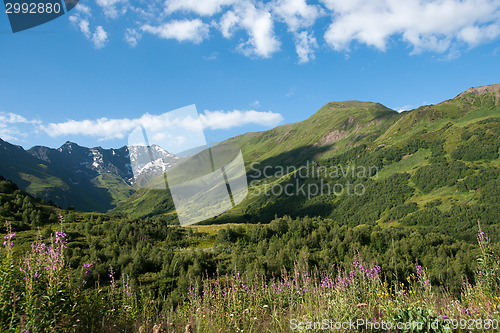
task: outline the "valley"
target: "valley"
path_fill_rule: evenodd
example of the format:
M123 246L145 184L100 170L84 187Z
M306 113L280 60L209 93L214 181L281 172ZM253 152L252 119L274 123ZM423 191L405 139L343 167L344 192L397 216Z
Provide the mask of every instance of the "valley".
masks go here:
M151 330L157 325L166 331L183 332L188 326L207 331L290 331L289 322L302 318L311 324L327 317L335 321L374 317L395 323L417 318L426 325L444 324L447 318L500 320L500 220L500 84L471 89L447 101L399 113L375 103L349 101L328 103L309 119L262 132L244 134L227 140L241 147L247 171L248 195L240 204L222 214L192 226L180 227L169 190L137 189L130 161L132 153L125 147L118 149L87 148L68 142L58 149L35 146L27 150L0 140L0 218L6 221L1 275L0 302L12 304L11 293L17 293L24 310L10 306L0 324L9 327L9 317L45 306L35 315L44 327L68 326L83 332L107 332ZM145 170L159 171L176 163L177 157L156 147L158 164L143 163ZM50 262L54 268L48 276L41 273ZM49 253L39 248L60 249ZM21 282L25 277L36 287ZM359 192L339 191L358 188Z

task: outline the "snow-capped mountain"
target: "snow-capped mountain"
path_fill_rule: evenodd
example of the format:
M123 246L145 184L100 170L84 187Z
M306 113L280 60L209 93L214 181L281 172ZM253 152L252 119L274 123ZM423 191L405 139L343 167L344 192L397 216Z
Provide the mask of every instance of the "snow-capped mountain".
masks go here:
M144 185L144 183L156 177L161 175L174 166L180 159L180 158L169 152L157 145L154 144L150 146L139 145L133 146L128 146L129 153L130 165L133 175L128 181L131 184L135 184Z
M22 189L46 200L50 200L63 207L73 206L79 210L96 211L106 211L114 207L119 201L127 198L136 191L135 185L141 185L166 171L175 165L180 158L155 145L148 147L142 146L124 147L117 149L104 149L100 147L91 148L83 147L75 143L67 142L57 149L40 146L36 146L26 150L19 146L13 145L0 139L0 175L17 183Z
M133 176L127 147L123 147L118 149L104 149L100 147L92 148L87 148L68 141L59 148L55 149L40 146L36 146L28 150L28 153L37 158L51 164L51 166L57 168L61 174L70 178L72 182L77 184L82 181L90 179L104 173L108 173L117 175L125 181L128 181Z
M83 147L71 142L67 142L57 149L53 149L41 146L37 146L26 151L35 157L57 166L62 169L61 172L68 175L75 182L82 178L96 177L98 174L107 173L116 174L128 184L133 185L137 179L147 174L161 174L175 165L179 158L156 145L148 147L144 146L127 146L117 149L104 149L100 147L90 148Z

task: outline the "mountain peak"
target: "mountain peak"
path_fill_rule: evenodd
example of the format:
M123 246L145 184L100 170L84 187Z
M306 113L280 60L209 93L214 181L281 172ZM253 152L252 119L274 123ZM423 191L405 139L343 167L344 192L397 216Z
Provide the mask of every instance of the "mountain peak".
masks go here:
M66 148L76 147L80 147L79 145L75 143L70 141L66 141L63 145L61 145L59 149Z
M495 98L500 99L500 84L493 84L489 85L475 87L472 87L467 90L464 92L460 93L457 97L463 97L469 94L476 95L474 96L490 93L492 93L497 97Z
M379 103L350 100L345 101L338 101L330 102L325 105L313 115L310 119L316 119L319 117L328 117L330 121L336 119L340 121L353 120L365 122L374 120L374 119L392 114L397 114L397 112Z
M341 108L356 107L369 107L377 105L382 105L379 103L362 101L354 100L346 100L344 101L333 101L328 103L327 105L331 107Z

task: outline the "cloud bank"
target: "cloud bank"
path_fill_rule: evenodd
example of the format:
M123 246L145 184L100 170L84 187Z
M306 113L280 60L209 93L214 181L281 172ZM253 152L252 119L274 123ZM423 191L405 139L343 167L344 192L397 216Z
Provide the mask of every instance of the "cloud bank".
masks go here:
M412 53L431 52L440 53L449 52L456 53L457 49L470 48L495 40L500 36L500 2L496 0L323 0L316 1L296 0L179 0L139 2L124 0L97 0L92 8L81 3L77 7L77 13L70 17L71 21L97 49L106 45L110 37L103 26L123 19L127 25L123 32L124 40L132 46L137 46L143 34L151 34L161 39L168 39L198 44L205 42L213 36L218 36L235 41L234 49L249 57L269 58L281 50L284 40L288 38L294 42L298 63L306 63L314 59L318 50L328 49L340 52L349 52L354 44L366 45L382 51L388 50L396 41L409 45ZM90 22L95 16L92 11L102 13L103 23L93 28Z
M37 120L29 120L22 116L14 113L0 112L0 138L10 141L18 141L22 138L27 137L28 133L32 131L34 126L41 124L41 121ZM28 128L19 128L19 125L32 125Z
M197 122L188 117L173 117L168 112L160 115L152 115L147 113L139 118L133 119L124 118L120 119L114 119L102 118L94 120L67 120L63 122L40 125L40 129L48 135L54 137L73 135L80 135L93 137L101 140L118 139L122 139L138 126L142 126L146 131L157 132L161 131L168 132L170 128L177 130L182 129L189 132L201 130L196 127ZM223 129L228 129L252 124L266 126L274 126L281 122L284 118L280 114L269 111L265 112L261 112L253 110L243 111L238 110L228 111L207 111L200 115L200 120L203 127L214 130Z

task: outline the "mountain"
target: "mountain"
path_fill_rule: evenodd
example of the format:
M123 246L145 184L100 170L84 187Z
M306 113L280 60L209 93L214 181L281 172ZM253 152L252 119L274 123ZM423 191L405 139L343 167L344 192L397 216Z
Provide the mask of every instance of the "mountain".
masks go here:
M126 181L132 178L133 174L130 165L129 153L126 146L119 149L104 149L100 147L94 148L89 148L83 147L71 142L67 142L57 149L54 149L41 146L36 146L31 148L26 152L37 158L49 164L57 173L62 178L74 184L78 184L88 179L92 179L104 173L109 173L114 174Z
M469 88L467 91L459 94L454 98L445 101L435 105L430 105L422 106L414 110L402 112L399 120L381 137L379 141L390 143L396 140L403 140L408 138L421 130L433 130L443 126L449 122L455 124L459 124L467 122L471 120L495 116L498 116L498 109L500 105L500 84L495 84L486 86Z
M156 177L161 176L176 164L182 159L154 144L149 147L140 145L128 147L129 153L129 163L127 166L132 174L132 178L128 178L131 185L145 186L153 179Z
M211 298L205 303L190 292L201 276L205 276L204 284L221 294L228 283L245 285L230 297L219 298L216 304L226 316L222 323L210 321L207 329L232 327L237 317L224 310L234 306L236 300L252 312L242 311L241 323L257 330L269 330L276 318L268 315L271 308L286 314L315 313L301 300L322 297L325 304L334 301L347 303L345 295L352 294L349 304L371 304L369 308L350 306L337 318L343 320L365 308L371 316L375 305L379 309L377 317L393 321L416 313L424 322L443 322L442 309L456 309L448 317L489 317L498 320L498 307L500 260L500 124L499 85L473 88L449 100L398 114L378 104L354 101L329 103L309 119L264 132L247 134L233 138L228 142L239 142L246 160L250 188L247 198L236 207L197 226L182 228L175 225L175 211L168 191L140 189L113 210L125 216L65 211L28 195L0 176L0 220L7 222L0 229L6 236L7 257L2 258L2 288L8 291L4 303L27 290L20 277L30 269L21 258L39 257L31 271L41 272L53 252L35 251L31 242L53 244L53 232L64 227L64 233L56 235L62 242L55 241L64 252L64 274L70 274L74 283L57 285L65 297L59 299L65 311L61 317L61 307L51 305L58 313L47 312L44 306L52 293L44 288L48 277L39 274L41 323L60 318L63 325L87 331L109 331L110 319L99 315L111 312L117 328L127 328L128 322L138 325L127 309L123 311L101 293L92 287L122 280L122 286L138 285L137 295L143 292L158 296L158 303L173 314L165 324L169 327L186 327L186 313L212 314L217 308ZM81 186L95 175L114 175L127 186L142 180L130 177L125 151L89 149L68 143L55 150L39 147L29 150L0 141L0 168L29 187L45 185L55 193L59 181L63 195L83 195L71 200L87 200L94 192ZM130 167L149 179L181 160L156 146L129 149ZM343 284L343 291L332 297L333 281L339 280L350 271L351 282ZM284 282L292 275L297 276L296 282L282 292L264 288ZM254 317L253 313L271 293L271 304ZM17 297L15 311L23 311L26 297ZM142 298L125 292L123 302ZM15 316L1 316L7 327ZM213 150L210 159L214 168L218 160ZM366 297L358 295L359 286L364 286ZM417 309L410 304L431 304ZM185 166L181 169L192 175L192 169ZM153 312L150 327L159 315ZM299 290L310 291L300 297ZM282 316L281 321L290 320L290 316ZM450 302L441 301L443 293ZM405 292L391 294L394 289Z
M174 165L179 158L157 146L151 146L153 160L144 162L144 156L150 151L145 147L138 146L133 148L131 153L127 146L117 149L89 148L83 147L71 142L67 142L57 149L40 146L32 147L26 151L22 147L10 144L0 139L0 157L3 162L0 166L0 174L18 184L20 188L42 199L49 200L63 207L72 206L79 210L104 212L116 206L117 203L130 197L136 190L132 187L139 180L150 179Z
M500 84L473 88L439 104L423 106L413 110L399 113L376 103L353 101L328 103L308 119L298 123L283 125L268 131L244 134L227 140L240 146L247 166L249 186L249 195L241 204L221 215L207 221L206 223L270 222L277 215L330 217L354 225L361 223L399 223L414 224L437 219L442 213L443 225L452 224L451 218L463 219L465 215L496 223L493 202L498 194L494 187L500 188L498 151L500 147ZM168 219L176 219L169 191L150 191L142 189L111 211L137 217L163 215ZM273 187L282 188L287 185L298 188L303 184L307 186L345 186L347 181L363 185L367 195L360 196L331 194L307 196L302 193L290 195L268 193ZM373 168L379 172L363 177L341 176L333 179L329 176L302 178L293 169L300 166L310 169L319 168L349 170L355 167Z
M393 203L376 206L371 222L387 220L397 206L417 204L419 211L427 201L442 200L442 208L465 202L479 203L481 192L462 193L463 188L470 188L473 181L466 179L481 170L495 174L498 163L498 144L500 140L497 127L500 111L500 84L471 88L455 97L435 105L426 105L413 110L399 113L378 103L354 101L329 102L305 121L277 127L267 131L243 134L225 141L241 147L248 173L248 182L253 181L248 197L240 205L207 223L253 221L269 222L278 213L296 216L317 215L337 217L348 209L347 202L356 207L351 198L342 196L288 197L262 194L271 186L284 186L293 174L293 167L310 166L310 162L329 168L338 165L345 167L356 164L376 167L380 178L364 180L368 189L378 186L399 174L409 177L402 186L413 194L402 201L391 197ZM134 188L163 180L163 173L182 159L156 146L112 149L82 147L69 141L57 149L37 146L27 150L0 140L0 175L17 183L20 188L36 196L64 207L71 206L84 211L112 212L137 217L163 215L171 221L177 218L169 192ZM455 179L434 180L426 185L421 182L434 168L450 172ZM262 174L262 170L280 171L280 166L287 171L268 179ZM319 179L307 179L307 183L316 184ZM357 215L353 211L349 219Z
M307 160L325 154L329 155L342 151L355 144L372 141L383 133L393 124L397 121L400 115L396 112L378 103L350 101L332 102L327 104L309 118L301 122L281 126L265 132L243 134L229 140L241 147L244 155L245 161L258 162L271 165L280 164L292 164L297 165Z

